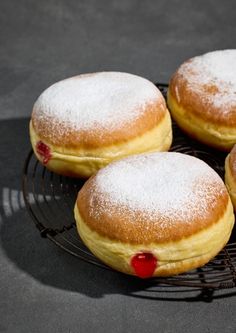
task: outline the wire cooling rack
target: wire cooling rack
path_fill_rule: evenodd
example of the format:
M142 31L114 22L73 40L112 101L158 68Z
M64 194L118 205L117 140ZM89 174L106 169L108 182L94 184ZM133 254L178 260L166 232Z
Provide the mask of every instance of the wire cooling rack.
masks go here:
M68 178L52 173L39 163L32 151L28 155L25 162L23 173L23 193L26 206L42 237L48 238L64 250L80 259L104 269L112 270L96 258L86 247L78 235L74 221L73 210L77 194L80 189L84 184L84 180ZM158 285L167 285L215 289L232 288L236 286L236 244L235 240L232 236L229 242L223 250L211 261L203 267L180 275L167 278L153 278L152 281ZM195 156L205 161L223 178L224 174L224 166L225 154L219 152L206 147L185 136L175 124L173 124L173 130L174 138L171 150ZM156 84L166 98L167 84Z

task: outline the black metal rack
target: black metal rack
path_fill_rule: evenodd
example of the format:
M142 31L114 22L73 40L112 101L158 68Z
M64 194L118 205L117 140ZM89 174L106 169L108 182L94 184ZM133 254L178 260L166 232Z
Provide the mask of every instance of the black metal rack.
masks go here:
M79 237L74 222L73 210L77 194L84 182L83 180L69 178L54 174L40 164L31 150L26 159L23 174L23 193L26 206L42 237L48 238L64 250L84 261L105 269L111 270L96 258L85 246ZM203 267L180 275L167 278L153 278L151 282L160 285L167 285L215 289L232 288L236 286L236 243L233 235L226 247L211 261ZM171 150L195 156L203 160L216 170L222 178L224 175L224 166L225 154L206 147L185 136L174 123L173 128L174 138ZM157 84L157 86L166 98L167 84Z

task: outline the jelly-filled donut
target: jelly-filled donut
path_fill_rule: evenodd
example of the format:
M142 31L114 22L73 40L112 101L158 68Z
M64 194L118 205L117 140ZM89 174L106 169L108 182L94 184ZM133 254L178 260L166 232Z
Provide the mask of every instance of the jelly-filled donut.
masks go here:
M229 192L234 208L235 212L236 210L236 146L235 144L233 148L226 158L225 163L225 182Z
M158 152L132 156L112 163L99 171L86 182L78 194L74 212L78 231L81 238L88 247L98 258L111 267L119 271L144 278L155 276L168 276L181 273L203 265L216 255L228 241L234 224L234 217L232 204L226 188L223 182L216 172L204 162L194 157L174 152Z
M79 75L56 83L44 91L39 97L34 105L30 125L30 134L32 146L38 159L49 169L60 174L71 176L88 177L112 161L129 155L152 151L164 151L169 149L172 141L172 133L170 116L163 96L153 83L148 80L132 74L116 72L100 72L89 74Z
M216 51L195 57L183 63L171 78L168 93L168 105L173 117L180 127L189 135L201 142L224 151L229 151L236 142L236 50L224 50L222 51Z

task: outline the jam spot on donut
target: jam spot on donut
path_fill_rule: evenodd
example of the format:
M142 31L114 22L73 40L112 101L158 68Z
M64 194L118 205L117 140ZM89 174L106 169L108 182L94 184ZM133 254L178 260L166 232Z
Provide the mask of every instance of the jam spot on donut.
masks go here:
M147 278L152 276L157 266L157 259L152 253L146 252L140 252L133 256L131 260L131 265L133 268L137 276L141 278Z
M50 148L45 144L41 141L39 141L36 145L36 150L37 152L40 156L42 158L43 164L47 164L51 157L51 155Z

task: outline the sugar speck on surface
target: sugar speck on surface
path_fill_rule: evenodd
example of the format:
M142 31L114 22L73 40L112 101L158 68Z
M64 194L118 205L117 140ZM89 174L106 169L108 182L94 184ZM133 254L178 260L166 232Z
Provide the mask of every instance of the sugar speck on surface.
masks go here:
M144 110L146 103L153 103L163 98L161 94L154 84L147 80L138 76L126 73L114 72L100 72L98 73L86 74L77 76L55 83L43 92L35 103L33 111L36 121L49 121L53 133L53 124L63 124L60 131L66 131L67 126L75 130L88 130L96 128L115 129L130 121L137 119Z
M157 153L136 155L114 163L107 167L99 171L94 180L92 198L96 198L96 205L92 214L100 214L103 210L108 211L113 207L122 209L127 208L134 212L140 211L146 215L149 221L155 220L157 216L170 219L181 219L187 222L194 216L204 216L205 213L209 213L209 202L211 202L211 209L214 209L214 205L217 201L215 196L220 195L219 190L225 193L224 185L218 174L203 161L191 156L178 153L170 152L161 153ZM91 199L91 208L93 211L93 204Z
M227 113L229 109L232 105L236 107L236 48L231 50L222 50L207 53L193 58L181 65L178 71L179 75L183 76L187 82L189 90L198 91L204 99L217 107L222 107L222 112ZM207 86L211 87L215 87L215 91L212 95L207 92Z

